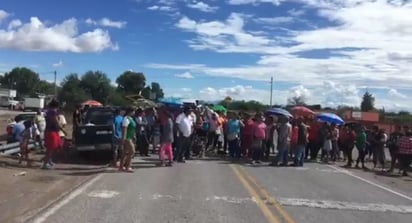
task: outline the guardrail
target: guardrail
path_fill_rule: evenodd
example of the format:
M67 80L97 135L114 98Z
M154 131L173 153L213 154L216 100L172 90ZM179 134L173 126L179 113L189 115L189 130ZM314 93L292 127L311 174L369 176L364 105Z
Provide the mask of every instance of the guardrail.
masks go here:
M0 155L8 155L15 154L20 152L20 142L14 142L16 143L12 143L3 145L0 146ZM29 149L31 149L35 148L35 142L32 140L31 140L28 146Z

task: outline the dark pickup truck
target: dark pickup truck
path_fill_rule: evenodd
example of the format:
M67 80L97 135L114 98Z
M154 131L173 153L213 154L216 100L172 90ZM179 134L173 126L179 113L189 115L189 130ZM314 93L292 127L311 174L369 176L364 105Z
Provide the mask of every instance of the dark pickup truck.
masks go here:
M113 141L113 124L114 112L112 108L99 107L95 108L89 108L81 125L76 128L74 132L75 138L75 146L77 151L82 152L87 152L101 150L111 150Z

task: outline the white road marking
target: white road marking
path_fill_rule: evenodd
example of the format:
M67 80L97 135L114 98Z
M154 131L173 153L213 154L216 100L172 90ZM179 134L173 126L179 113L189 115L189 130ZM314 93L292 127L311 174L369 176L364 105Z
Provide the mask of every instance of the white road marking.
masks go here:
M47 221L48 217L49 217L57 212L58 210L84 192L86 189L92 185L102 177L102 174L100 174L85 184L75 190L66 197L50 208L45 212L38 217L32 222L37 223L42 223Z
M156 200L164 198L169 199L177 199L180 197L176 197L171 195L165 195L157 194L158 193L152 195L152 200ZM180 198L179 200L181 200Z
M89 197L100 198L109 199L107 198L112 198L120 194L120 193L116 191L103 190L99 190L97 191L93 191L88 194Z
M412 214L412 206L398 205L385 204L365 203L343 202L338 201L322 200L316 200L289 198L277 198L280 204L284 206L300 206L314 208L328 209L349 210L358 211L381 212L393 212L405 214Z
M391 193L406 199L410 201L412 201L412 197L410 197L406 195L399 192L393 190L389 188L373 182L369 180L365 179L350 172L339 167L334 166L332 165L328 165L329 167L341 172L347 175L355 178L369 184L374 186Z
M206 197L205 201L222 201L228 203L237 204L241 204L247 202L252 202L257 203L257 200L253 197L244 197L246 198L237 197L219 196L215 196L211 197Z
M347 210L352 211L377 212L391 212L405 214L412 214L412 206L403 205L399 205L376 203L363 203L349 202L326 200L317 200L297 198L277 198L278 202L283 206L288 206L303 207L325 209ZM224 196L220 196L212 195L214 196L209 196L204 199L205 202L219 202L238 205L243 204L254 204L259 203L255 197L242 197ZM153 201L166 200L185 200L181 195L177 196L169 195L163 195L156 193L151 196L147 196L146 198ZM270 200L263 199L264 203L270 204Z

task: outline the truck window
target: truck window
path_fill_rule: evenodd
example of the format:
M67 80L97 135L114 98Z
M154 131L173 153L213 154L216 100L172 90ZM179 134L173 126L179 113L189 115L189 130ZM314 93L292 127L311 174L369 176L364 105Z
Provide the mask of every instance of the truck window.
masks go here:
M85 123L91 123L95 125L111 125L113 121L113 112L110 110L89 110L87 113Z

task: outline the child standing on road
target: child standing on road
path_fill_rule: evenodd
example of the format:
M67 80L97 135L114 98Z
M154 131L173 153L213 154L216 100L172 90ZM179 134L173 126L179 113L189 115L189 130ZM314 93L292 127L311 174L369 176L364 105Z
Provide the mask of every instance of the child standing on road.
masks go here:
M19 164L21 164L23 160L27 162L27 167L31 167L31 162L29 159L29 147L28 149L29 142L32 137L32 128L33 124L31 120L30 122L29 120L24 122L25 129L24 130L21 134L22 138L21 137L20 145L21 155L19 160Z

